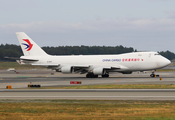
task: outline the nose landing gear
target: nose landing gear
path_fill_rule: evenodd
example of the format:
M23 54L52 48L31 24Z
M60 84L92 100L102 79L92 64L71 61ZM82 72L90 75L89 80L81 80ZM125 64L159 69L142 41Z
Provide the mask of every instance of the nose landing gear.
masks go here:
M151 77L155 77L155 74L152 73L150 76Z
M159 77L159 75L156 75L154 74L155 70L153 70L151 75L149 76L152 77Z

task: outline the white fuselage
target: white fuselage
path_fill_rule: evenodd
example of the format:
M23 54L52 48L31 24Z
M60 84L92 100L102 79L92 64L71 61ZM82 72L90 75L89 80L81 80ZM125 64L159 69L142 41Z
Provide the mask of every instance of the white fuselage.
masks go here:
M34 65L39 65L43 66L52 65L59 65L58 69L59 68L61 68L65 66L90 66L88 69L88 71L92 70L97 67L104 67L102 68L108 67L121 68L119 69L113 69L109 70L109 72L132 71L143 71L159 69L164 67L170 64L170 61L164 57L160 55L156 52L135 52L131 53L127 53L118 55L81 55L61 56L50 56L52 55L44 56L30 56L30 58L33 57L31 58L36 59L40 60L31 64ZM27 58L27 56L22 56L22 58Z

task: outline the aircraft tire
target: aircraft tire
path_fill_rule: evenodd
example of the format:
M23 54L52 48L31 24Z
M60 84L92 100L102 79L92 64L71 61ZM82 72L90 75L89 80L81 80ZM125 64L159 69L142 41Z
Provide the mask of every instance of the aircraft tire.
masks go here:
M86 78L98 78L98 75L94 75L93 73L88 73L86 76Z
M109 74L105 74L101 76L104 78L108 78L109 76Z
M94 75L93 78L98 78L98 75Z
M155 77L155 74L151 74L150 77Z
M91 74L87 74L86 77L87 78L91 78Z

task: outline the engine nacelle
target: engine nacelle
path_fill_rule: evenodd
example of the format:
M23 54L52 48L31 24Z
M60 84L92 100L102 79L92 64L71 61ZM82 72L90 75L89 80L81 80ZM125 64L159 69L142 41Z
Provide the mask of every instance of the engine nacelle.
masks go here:
M67 74L65 73L69 74L67 73L72 73L73 71L73 67L69 66L66 66L61 68L61 72Z
M99 67L100 68L94 68L93 71L94 75L103 75L104 73L104 69Z

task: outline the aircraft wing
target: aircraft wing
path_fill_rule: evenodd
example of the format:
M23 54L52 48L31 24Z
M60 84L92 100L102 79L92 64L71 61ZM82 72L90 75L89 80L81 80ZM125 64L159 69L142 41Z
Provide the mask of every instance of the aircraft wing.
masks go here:
M51 68L59 67L61 65L59 64L31 64L37 66L41 66Z
M106 66L104 67L102 68L104 69L120 69L120 66Z
M110 70L121 69L129 69L126 67L121 65L107 66L103 66L89 65L67 65L71 68L73 68L74 72L77 73L83 74L88 72L91 71L92 71L97 68L98 70L98 68L106 70Z
M8 56L4 57L4 58L14 60L20 60L20 58L14 57L6 57Z
M73 69L73 72L82 74L86 73L90 71L92 71L97 68L104 69L104 70L108 70L123 69L128 69L127 67L120 65L105 66L91 65L69 65L53 64L40 64L32 63L32 65L39 66L41 66L46 67L50 69L54 69L60 71L61 71L63 67L70 67L68 68ZM36 59L31 59L30 63L31 62L35 62ZM30 60L29 57L28 60Z
M103 67L99 66L96 66L92 65L94 66L90 65L76 65L71 67L75 68L74 69L74 72L78 73L83 74L89 71L93 71L93 69L98 68L104 69L105 70L109 70L122 69L129 69L126 67L121 65L117 65L116 67L116 65L112 66L101 66Z
M31 65L42 66L48 66L59 67L61 65L59 64L33 64ZM68 65L75 68L87 68L91 66L88 65Z
M91 66L89 65L72 65L73 69L74 67L74 72L77 73L83 74L88 72L88 70L87 69Z
M128 68L122 65L115 65L111 66L104 66L101 68L109 70L118 69L128 69Z

